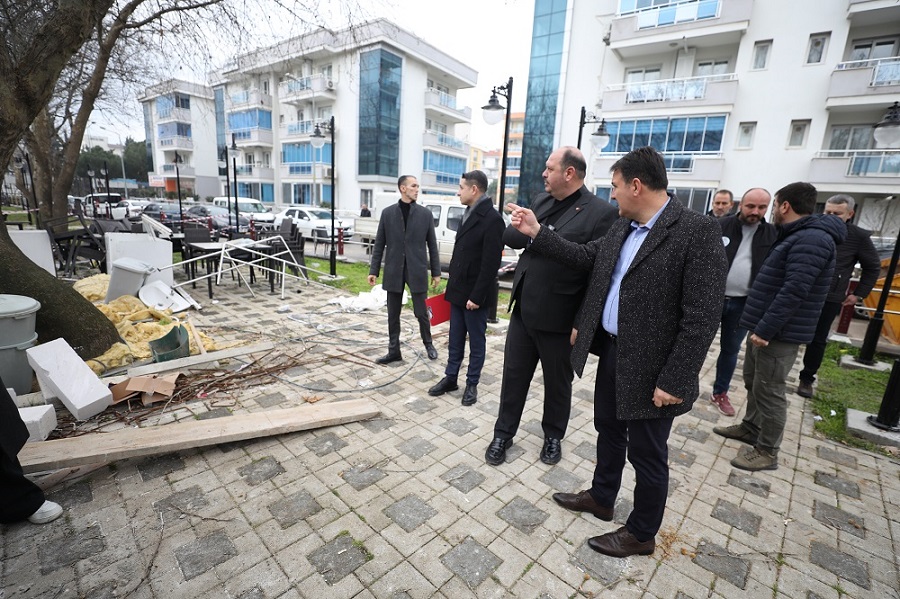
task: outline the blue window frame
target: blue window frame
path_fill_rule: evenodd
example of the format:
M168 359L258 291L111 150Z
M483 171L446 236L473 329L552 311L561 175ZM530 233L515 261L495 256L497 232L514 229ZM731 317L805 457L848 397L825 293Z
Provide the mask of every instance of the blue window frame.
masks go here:
M376 175L397 177L399 169L400 93L402 78L402 58L383 49L377 49L360 53L358 152L358 171L360 175Z

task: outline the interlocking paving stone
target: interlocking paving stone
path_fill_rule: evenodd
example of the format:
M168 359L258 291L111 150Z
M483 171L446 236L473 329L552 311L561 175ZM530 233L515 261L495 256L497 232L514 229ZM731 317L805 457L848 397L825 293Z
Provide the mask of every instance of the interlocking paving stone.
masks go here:
M758 496L765 498L769 497L770 488L770 484L758 478L732 470L728 479L728 483L734 486Z
M395 424L395 420L388 418L375 418L373 419L365 420L360 423L370 432L376 434L388 429Z
M517 444L513 443L513 445L508 447L506 453L506 462L512 462L522 456L526 453L524 448ZM485 450L487 447L485 445Z
M820 471L816 471L815 476L815 483L822 486L829 488L836 492L858 499L860 498L859 485L855 482Z
M533 419L526 423L521 426L522 430L524 430L530 433L539 438L543 439L544 435L543 429L540 421Z
M841 578L848 580L859 586L868 590L871 586L867 564L853 556L818 541L812 540L810 546L810 561Z
M227 408L223 407L212 409L201 413L196 416L196 420L204 420L222 417L232 416L232 412Z
M186 581L194 578L206 572L212 568L238 555L238 551L234 544L224 531L219 530L175 549L174 554Z
M813 591L812 591L807 591L806 599L825 599Z
M436 403L424 398L418 398L405 404L410 410L420 415L422 415L432 410L436 407Z
M74 564L79 561L99 554L106 549L106 542L99 525L94 525L80 531L76 531L72 534L66 534L65 538L51 539L41 544L38 548L38 558L40 565L40 574L45 575Z
M258 585L250 589L249 589L237 597L237 599L266 599L265 593L261 587Z
M385 397L390 398L395 397L404 390L402 387L396 384L389 384L382 387L376 388L374 391ZM387 365L387 368L399 368L401 363L395 362Z
M411 595L405 591L397 591L391 595L389 599L412 599Z
M247 484L254 486L271 479L285 472L285 470L277 460L270 456L256 460L238 469L239 476L242 476Z
M440 426L460 437L476 429L478 427L469 419L458 417L446 421Z
M282 393L271 393L255 398L256 403L260 406L266 408L271 408L284 402L286 398Z
M593 398L594 394L592 389L582 388L573 392L573 397L583 400L593 402Z
M854 469L857 467L857 460L854 456L834 450L828 447L819 445L817 449L817 453L820 458Z
M678 591L676 594L675 599L695 599L681 591Z
M323 379L312 380L308 381L307 386L310 390L314 392L331 390L335 388L334 382L330 380L322 378Z
M691 467L696 459L696 454L686 450L669 446L669 458L670 462L676 464L687 467Z
M93 498L93 494L90 481L84 480L54 492L47 495L47 499L58 503L65 509L67 509L90 502Z
M119 594L116 583L110 582L96 587L90 590L84 595L83 599L116 599Z
M588 573L594 578L606 584L609 584L619 579L625 571L627 567L628 561L623 559L615 558L604 555L591 549L585 540L573 554L569 560L572 564Z
M486 480L486 477L465 464L461 464L445 472L440 478L464 494L469 492Z
M530 534L549 517L549 513L545 512L519 496L516 496L512 501L497 512L499 517L523 533Z
M169 511L174 512L176 517L186 513L195 513L200 509L209 504L205 494L200 487L196 485L175 493L153 504L154 508L161 513L165 513Z
M410 494L394 503L383 510L384 513L408 533L414 530L429 519L438 514L438 512L417 496Z
M307 555L307 558L329 585L335 584L367 562L370 557L367 551L348 534L340 534L334 539Z
M633 502L629 499L623 498L619 498L614 506L614 511L613 522L621 525L625 524L633 508Z
M855 515L815 499L813 510L813 517L822 522L838 529L849 533L860 538L866 538L865 521L863 517Z
M561 467L553 467L537 479L541 481L556 491L567 493L573 493L579 491L584 483L583 480Z
M502 564L502 560L492 552L468 536L462 543L449 551L441 557L442 563L457 576L471 589L475 589L485 580Z
M244 440L225 443L221 444L217 444L216 447L223 453L228 453L232 451L245 448L253 444L257 440L253 439Z
M339 437L333 432L329 431L316 437L306 442L305 445L308 449L320 457L324 456L328 454L346 447L348 443Z
M697 408L695 404L695 406L690 413L690 414L698 418L707 422L714 423L718 422L719 418L719 413L717 410L715 411Z
M705 443L709 436L708 432L686 424L680 424L675 428L674 433L696 441L701 444Z
M415 436L397 445L397 449L414 461L423 457L438 448L430 442L418 436Z
M490 400L485 402L479 401L476 405L477 408L486 414L496 417L499 413L499 402L495 400Z
M185 469L185 462L179 454L165 454L163 455L147 458L138 463L137 467L143 481L147 481L164 476L173 472Z
M358 492L377 482L386 476L384 472L378 468L359 465L343 472L342 478Z
M284 529L322 510L321 506L306 490L302 490L269 504L268 508L271 514L280 525Z
M746 587L751 565L749 561L729 553L726 549L718 545L702 540L697 549L696 554L692 561L698 565L729 582L742 590Z
M667 497L671 497L673 495L680 485L680 481L670 476L667 492Z
M597 455L596 444L595 442L589 442L585 441L576 446L572 451L572 453L582 458L591 462L596 462Z
M761 517L751 512L723 499L719 499L712 511L711 516L753 536L758 536L761 521Z

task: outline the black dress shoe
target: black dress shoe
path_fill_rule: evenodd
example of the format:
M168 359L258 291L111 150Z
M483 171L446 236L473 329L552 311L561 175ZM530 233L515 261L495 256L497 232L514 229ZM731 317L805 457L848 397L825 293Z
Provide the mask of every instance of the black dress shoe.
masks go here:
M589 538L588 543L590 548L602 554L614 557L623 558L635 555L651 555L655 550L655 540L653 539L644 542L638 541L624 526L615 531L600 536Z
M426 344L425 347L427 355L430 360L435 360L438 358L438 354L436 350L432 344Z
M382 357L377 359L376 363L381 365L388 364L393 362L402 360L401 354L398 352L394 353L390 352Z
M544 443L540 456L542 462L549 465L553 465L559 463L561 459L561 443L559 439L546 437Z
M604 521L612 521L614 513L614 508L601 506L595 501L588 490L576 494L566 493L556 493L552 495L552 499L564 508L574 511L587 512Z
M494 438L487 449L485 455L485 459L488 464L496 466L505 462L507 449L512 445L512 439L508 439Z
M461 402L463 406L470 406L476 403L477 399L477 385L473 385L467 384Z
M429 389L428 394L431 396L439 396L450 391L454 391L458 389L457 380L455 377L445 376L435 385Z

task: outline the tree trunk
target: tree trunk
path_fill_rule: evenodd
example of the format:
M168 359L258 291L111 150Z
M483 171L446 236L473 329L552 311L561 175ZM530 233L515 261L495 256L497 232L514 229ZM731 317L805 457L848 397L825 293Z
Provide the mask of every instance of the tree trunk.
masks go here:
M70 286L62 282L28 259L11 240L5 222L5 217L0 217L0 261L0 294L12 294L30 297L40 302L41 307L37 314L36 327L39 342L43 343L62 337L84 361L101 355L121 339L114 325L92 304Z

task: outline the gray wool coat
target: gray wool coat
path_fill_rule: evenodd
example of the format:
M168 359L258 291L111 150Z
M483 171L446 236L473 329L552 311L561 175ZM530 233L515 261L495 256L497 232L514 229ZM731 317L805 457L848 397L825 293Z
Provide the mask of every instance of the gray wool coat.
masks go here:
M688 412L699 395L699 373L719 325L723 304L727 265L719 228L714 219L684 208L676 198L672 198L645 239L623 279L620 290L616 367L616 413L620 420L672 417ZM581 245L569 242L542 226L531 248L570 266L592 271L588 290L575 321L578 334L572 354L572 365L580 377L598 329L614 269L623 243L631 229L631 219L619 218L603 238ZM684 403L657 408L651 401L656 387L682 399Z
M379 221L368 274L378 277L384 257L384 273L382 284L384 291L402 293L405 282L412 293L424 293L428 291L429 279L429 270L432 277L440 277L440 259L433 218L431 211L415 202L411 204L406 226L398 203L384 209ZM404 281L404 264L406 267L408 280Z

